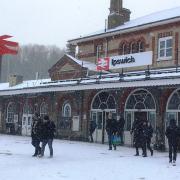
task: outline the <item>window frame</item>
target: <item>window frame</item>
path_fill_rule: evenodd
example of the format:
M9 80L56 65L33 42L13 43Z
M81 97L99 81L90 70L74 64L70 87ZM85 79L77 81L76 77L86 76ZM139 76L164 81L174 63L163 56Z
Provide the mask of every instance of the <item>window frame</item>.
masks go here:
M173 37L172 36L168 36L168 37L159 38L158 43L158 57L157 61L170 60L172 60L173 54ZM172 40L172 42L171 47L168 47L167 49L167 42L168 40ZM172 49L172 53L171 56L167 56L167 51L168 49ZM165 47L164 48L160 48L160 46L161 42L165 42ZM160 54L161 50L164 50L164 56L161 56L160 58Z

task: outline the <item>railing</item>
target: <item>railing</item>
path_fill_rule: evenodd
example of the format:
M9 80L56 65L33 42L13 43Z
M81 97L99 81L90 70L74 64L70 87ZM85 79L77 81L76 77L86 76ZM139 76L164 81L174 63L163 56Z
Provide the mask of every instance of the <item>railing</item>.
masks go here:
M150 70L148 66L147 69L142 71L124 72L123 70L119 73L113 73L103 74L102 72L98 72L98 74L93 76L78 78L79 79L60 80L48 82L44 82L40 84L43 85L56 85L58 84L60 86L72 86L86 84L96 84L109 82L115 82L132 81L145 80L158 79L162 79L167 78L165 79L180 77L180 68L178 67L175 68L153 69Z

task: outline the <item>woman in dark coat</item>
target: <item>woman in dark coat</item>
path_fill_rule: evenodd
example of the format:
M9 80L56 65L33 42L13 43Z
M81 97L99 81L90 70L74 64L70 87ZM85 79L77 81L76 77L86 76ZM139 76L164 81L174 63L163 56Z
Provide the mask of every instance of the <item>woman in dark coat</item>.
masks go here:
M143 146L143 138L144 140L143 131L143 126L141 121L137 119L136 118L133 124L132 128L130 132L131 134L135 133L134 134L133 142L136 149L136 153L135 156L139 156L139 148L141 147L143 150L142 144Z
M146 140L147 150L148 148L151 153L151 156L153 156L153 151L151 147L151 140L153 136L153 130L152 126L150 122L147 122L147 127L145 132Z
M45 146L48 144L50 152L50 157L53 157L53 149L52 145L54 137L54 135L56 128L54 122L51 120L50 120L48 115L47 115L43 117L45 118L44 119L42 127L42 145L41 156L39 157L43 157L44 156Z
M114 150L116 150L116 145L114 144L112 142L114 136L117 132L117 121L116 120L112 118L112 113L109 113L108 118L106 122L106 131L108 135L109 146L109 150L112 150L112 144L113 144Z
M121 144L124 144L123 138L124 130L125 121L123 116L121 116L119 120L117 122L117 135L120 136Z
M169 163L172 163L172 159L173 161L173 165L175 165L177 156L177 149L178 143L179 129L176 124L176 123L175 119L171 119L170 122L169 126L167 128L165 133L167 137L168 141L169 149Z
M36 156L40 154L41 154L40 139L41 141L41 133L42 121L38 114L36 112L32 119L33 120L31 130L32 144L35 148L35 152L33 156L35 157Z

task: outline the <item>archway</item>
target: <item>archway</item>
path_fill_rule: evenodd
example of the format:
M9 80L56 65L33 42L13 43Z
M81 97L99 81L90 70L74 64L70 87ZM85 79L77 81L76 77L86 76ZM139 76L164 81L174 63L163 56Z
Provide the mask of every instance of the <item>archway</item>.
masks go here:
M139 120L144 121L146 120L150 122L154 130L156 129L156 106L155 101L152 94L148 91L145 89L136 89L138 90L134 90L128 97L126 101L125 108L125 143L133 145L132 138L129 131L131 130L134 119L141 119Z
M94 141L99 143L103 143L108 141L108 138L106 132L105 133L106 120L109 112L112 112L114 118L116 119L116 102L114 97L110 92L106 91L102 91L97 94L96 95L93 99L91 105L91 121L95 121L97 126L95 131L93 135L94 139Z

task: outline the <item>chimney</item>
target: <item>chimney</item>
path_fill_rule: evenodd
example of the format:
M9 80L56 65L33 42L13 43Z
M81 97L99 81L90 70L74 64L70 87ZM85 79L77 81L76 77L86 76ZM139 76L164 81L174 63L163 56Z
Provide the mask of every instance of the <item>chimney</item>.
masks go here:
M9 78L9 85L10 87L15 86L22 83L23 81L23 76L19 75L10 75Z
M66 53L74 57L75 57L76 53L76 45L75 45L68 43L67 42L66 48L67 46L66 51Z
M130 15L131 13L129 9L123 8L123 1L121 0L111 0L110 3L110 9L109 7L110 13L108 17L108 29L116 28L117 27L124 24L126 22L130 20Z

